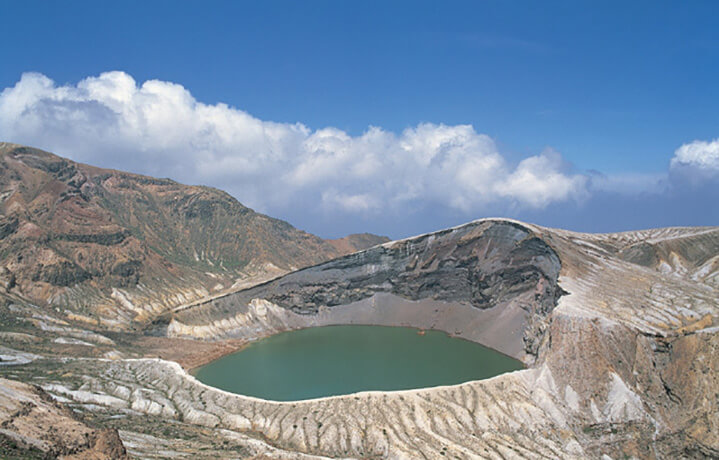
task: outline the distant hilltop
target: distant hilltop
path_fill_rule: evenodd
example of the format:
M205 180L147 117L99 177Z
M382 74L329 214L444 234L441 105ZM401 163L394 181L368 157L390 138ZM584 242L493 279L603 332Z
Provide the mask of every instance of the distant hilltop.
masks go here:
M183 185L169 179L162 179L84 165L35 148L0 142L0 293L22 297L39 304L60 307L69 318L114 329L124 329L134 322L141 322L178 305L251 285L284 273L388 241L386 237L367 234L353 235L335 240L326 240L295 228L288 223L253 211L225 192L209 187Z

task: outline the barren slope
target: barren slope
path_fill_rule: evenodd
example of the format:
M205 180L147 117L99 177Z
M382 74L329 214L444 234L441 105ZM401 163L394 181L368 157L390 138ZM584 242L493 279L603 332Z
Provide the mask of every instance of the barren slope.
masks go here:
M23 383L0 378L0 456L5 459L16 458L58 458L66 460L77 459L112 460L129 459L116 431L111 429L93 429L78 419L69 409L54 401L42 390Z
M295 228L285 222L256 213L222 191L206 187L182 185L168 179L158 179L79 164L36 149L0 142L0 289L40 304L59 308L67 318L104 328L126 329L134 322L142 322L169 308L268 279L291 270L323 261L377 243L375 238L348 238L343 245L332 244Z
M389 324L441 329L501 350L523 360L529 368L487 380L440 388L384 393L376 392L299 402L278 403L229 394L200 384L175 363L156 359L128 359L127 354L112 360L62 360L38 357L43 348L15 336L4 339L16 349L32 350L35 356L6 349L3 358L18 364L4 369L5 374L18 380L33 381L104 425L118 429L131 454L149 458L154 445L176 454L212 458L254 457L259 458L603 458L716 458L719 454L719 352L719 323L717 247L719 228L682 228L596 235L549 229L507 220L482 220L452 229L390 243L292 273L246 290L175 310L148 326L147 333L207 341L252 339L283 330L327 324ZM31 315L32 307L10 306L16 316ZM57 325L45 334L68 334L67 326Z

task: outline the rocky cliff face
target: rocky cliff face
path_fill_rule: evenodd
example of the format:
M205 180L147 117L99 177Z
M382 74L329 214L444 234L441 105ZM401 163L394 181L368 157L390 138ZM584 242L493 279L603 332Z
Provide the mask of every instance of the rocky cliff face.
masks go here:
M452 309L454 313L443 315L445 322L451 315L485 319L490 324L490 314L504 310L504 321L511 316L516 324L513 331L524 335L522 348L526 354L534 356L545 325L545 320L563 292L557 283L561 267L559 258L555 251L528 228L517 223L504 221L485 221L412 239L389 243L295 272L267 283L190 308L176 311L166 317L170 334L192 335L192 326L199 326L200 334L207 334L203 324L210 317L215 325L227 319L225 331L216 331L217 336L244 336L245 322L238 326L232 321L240 310L244 314L251 309L253 299L261 299L292 314L293 327L300 327L303 319L310 325L341 323L340 312L356 310L355 305L376 303L378 298L382 299L375 315L370 311L356 316L357 322L392 324L381 317L384 312L401 312L402 320L421 327L437 327L427 321L434 320L434 316L425 311L429 305ZM488 344L521 358L516 340L511 343L492 342ZM471 321L453 328L452 333L472 338L476 331L466 327ZM391 308L397 302L403 303L403 307Z
M82 165L36 149L9 144L0 144L0 288L39 303L52 305L67 311L67 317L104 327L126 328L134 322L141 322L169 308L276 276L301 267L321 262L379 241L372 237L348 239L338 246L296 229L285 222L259 214L243 206L228 194L212 188L182 185L168 179L159 179Z
M573 458L715 458L719 453L719 402L715 397L719 382L719 308L716 284L718 228L665 229L604 235L581 234L500 220L487 220L432 234L391 243L302 270L253 288L176 312L157 327L166 334L215 340L231 337L252 338L287 329L339 323L395 324L437 328L499 349L524 360L529 369L491 379L447 388L332 398L293 404L263 402L225 394L180 377L167 386L202 396L202 422L229 428L228 413L241 419L249 432L257 430L278 448L317 455L398 458L453 456L460 458L486 457ZM146 386L159 375L146 364L138 364L134 372ZM99 392L109 392L107 378L92 379Z
M611 234L582 234L499 219L481 220L451 229L376 246L324 262L325 242L242 207L219 191L81 166L35 150L3 145L0 208L0 376L34 384L99 426L116 430L130 454L140 458L194 456L212 458L607 458L719 458L719 228L673 228ZM175 362L147 357L159 349L173 360L188 349L217 356L252 340L281 331L329 324L376 324L433 328L487 345L524 361L528 368L486 380L445 387L398 392L375 392L298 402L279 403L229 394L199 383ZM15 427L29 414L12 408L26 396L6 390L16 384L1 381L0 391ZM251 281L296 267L294 259L312 265L257 285ZM128 324L142 324L136 332L110 332ZM54 308L28 302L22 296L48 300ZM204 228L212 228L212 241L203 241ZM278 269L255 263L257 256Z
M76 415L66 407L55 401L44 390L23 383L0 378L0 456L7 459L58 458L66 460L81 459L110 460L124 460L129 458L116 430L108 429L95 429L78 419Z
M20 327L22 316L43 332L31 335L32 329L0 334L2 360L8 364L0 372L10 378L37 383L54 396L118 432L132 455L150 459L159 448L168 456L190 453L218 458L253 457L296 458L517 458L716 458L719 453L719 401L715 398L719 382L719 314L715 244L719 237L718 228L665 229L604 235L581 234L501 220L485 220L448 230L394 242L297 271L259 286L180 308L147 327L152 334L185 338L182 347L193 347L189 337L208 343L234 343L294 328L353 323L403 325L440 329L491 346L524 360L527 369L485 380L447 387L387 393L374 392L300 402L276 403L226 393L201 384L174 363L157 359L131 359L140 342L134 338L131 348L119 334L111 339L46 316L39 316L36 308L6 301L4 324ZM649 257L632 255L638 246ZM68 348L57 358L59 343ZM82 349L88 359L75 359Z

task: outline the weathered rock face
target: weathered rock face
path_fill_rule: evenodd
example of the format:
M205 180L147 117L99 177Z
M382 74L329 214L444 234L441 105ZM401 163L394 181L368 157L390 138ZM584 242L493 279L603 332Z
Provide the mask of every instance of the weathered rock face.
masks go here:
M43 458L116 460L129 459L121 440L116 430L91 428L77 418L70 410L54 400L42 390L23 383L0 378L0 456L4 458Z
M1 157L13 190L0 190L0 254L6 263L0 271L0 375L35 384L100 425L116 429L131 454L138 457L195 455L213 458L605 458L719 458L719 228L680 228L594 235L545 228L501 219L478 221L452 229L394 242L307 268L227 295L213 295L209 286L220 281L228 265L230 260L201 254L199 243L166 234L179 247L176 261L164 245L152 250L147 242L160 239L170 216L177 214L183 235L199 235L206 224L220 237L211 244L239 251L241 246L225 246L231 213L204 188L188 197L178 184L86 168L24 150ZM133 358L143 356L140 343L166 340L192 348L193 338L209 348L216 342L236 344L286 330L328 324L377 324L434 328L488 345L524 361L528 368L486 380L445 387L399 392L375 392L283 404L235 395L202 385L171 361ZM99 322L95 331L84 330L82 312L63 310L81 298L95 309L108 304L101 291L110 285L113 308L107 307L105 319L129 310L131 319L145 311L148 337L99 331L114 324ZM137 306L137 295L118 280L137 278L137 290L153 300L176 291L174 300L155 307ZM31 291L52 297L60 312L24 302L20 295ZM111 215L90 230L79 224L104 213ZM66 201L57 201L57 194L76 186L79 191ZM184 257L198 250L198 265L190 271ZM201 286L195 294L185 294L185 286ZM151 211L161 216L142 224Z
M518 332L526 333L523 339L524 352L535 356L545 326L544 321L563 292L557 283L561 267L559 259L555 251L526 227L513 222L486 221L412 239L389 243L289 274L276 280L190 308L175 312L172 316L171 332L183 336L180 330L192 333L191 325L201 325L210 317L215 324L227 319L226 330L217 332L219 336L246 336L242 328L254 330L253 323L236 324L231 321L238 311L247 312L253 299L263 299L292 313L289 328L313 325L332 323L342 305L352 310L359 303L382 299L376 315L365 315L356 319L371 323L382 322L378 316L389 311L400 309L391 307L403 299L403 319L419 326L436 327L421 321L428 315L421 309L429 303L461 309L468 316L486 317L491 324L488 312L504 311L506 317L513 316L524 325ZM491 345L516 356L516 348L489 341ZM472 338L472 331L460 326L451 332ZM514 345L521 342L520 337L513 337ZM179 328L178 323L188 327Z
M384 458L455 456L461 458L483 457L622 458L715 458L719 453L719 402L715 396L719 383L719 305L716 285L718 228L674 229L601 235L580 234L503 221L489 220L393 243L295 272L263 285L176 312L163 329L166 333L215 340L225 337L253 338L285 329L340 323L371 323L435 327L487 344L525 360L529 369L488 380L445 388L393 393L374 393L296 403L270 403L219 392L178 374L163 392L187 392L186 401L204 401L192 407L198 423L231 429L236 420L245 432L258 432L277 449L329 456L376 456ZM156 387L161 372L158 364L139 362L131 366L140 386ZM102 394L111 394L111 377L91 377L86 384ZM651 257L630 256L638 246ZM118 376L128 372L111 366Z
M365 238L349 238L341 249L317 237L298 230L285 222L259 214L243 206L226 193L206 187L186 186L167 179L159 179L87 166L29 147L0 143L0 269L12 276L13 284L4 287L36 303L60 307L75 319L107 328L126 329L136 322L141 323L170 308L277 276L300 267L318 263L361 248L376 241L371 235Z
M378 247L297 272L257 288L248 290L237 296L259 296L299 314L313 314L322 306L332 307L361 300L379 292L385 292L413 300L429 298L445 301L464 302L481 309L491 308L509 301L523 293L537 290L538 297L530 300L536 301L546 310L551 310L560 294L556 282L561 267L557 255L547 244L533 236L526 228L513 223L488 222L477 225Z

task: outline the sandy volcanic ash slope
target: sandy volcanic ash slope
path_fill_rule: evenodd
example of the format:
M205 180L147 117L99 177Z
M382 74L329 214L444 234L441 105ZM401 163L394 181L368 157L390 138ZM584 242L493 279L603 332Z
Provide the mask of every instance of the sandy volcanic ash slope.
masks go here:
M327 241L296 229L287 223L252 211L224 192L207 187L181 185L169 179L160 179L84 165L32 148L0 142L0 289L63 312L65 318L108 329L126 330L176 306L255 283L295 269L386 241L373 235L353 235L341 240Z
M99 460L116 460L129 459L116 430L108 429L93 429L82 422L69 410L51 399L49 395L40 389L29 385L0 378L0 458L58 458L68 460L92 459Z
M441 329L496 348L523 360L529 368L490 379L446 387L398 392L375 392L298 402L277 403L230 394L200 384L174 363L160 360L39 360L5 369L12 378L39 382L46 390L119 432L132 454L147 457L157 444L172 452L219 457L296 458L605 458L716 458L719 454L719 302L719 228L678 228L595 235L549 229L512 221L490 219L377 247L301 270L250 289L178 310L157 320L147 331L156 334L214 340L235 337L254 338L289 329L316 325L353 323L411 325Z

